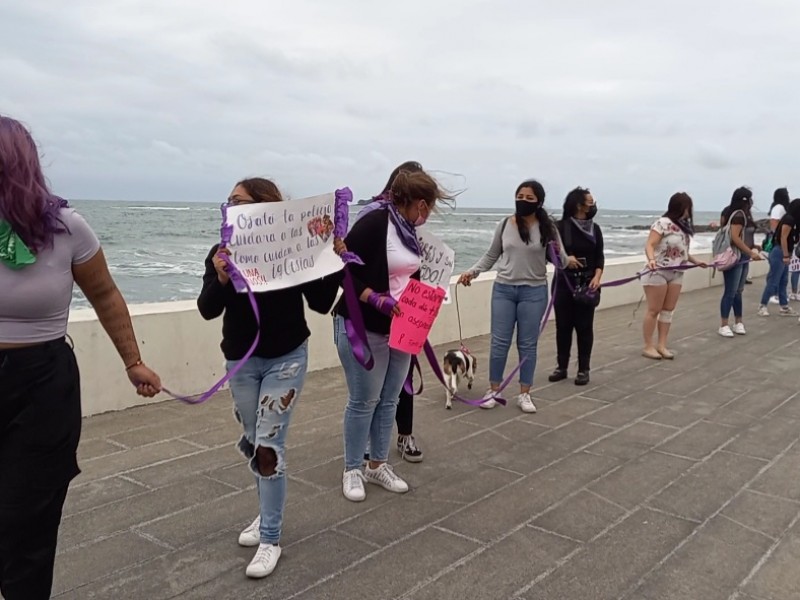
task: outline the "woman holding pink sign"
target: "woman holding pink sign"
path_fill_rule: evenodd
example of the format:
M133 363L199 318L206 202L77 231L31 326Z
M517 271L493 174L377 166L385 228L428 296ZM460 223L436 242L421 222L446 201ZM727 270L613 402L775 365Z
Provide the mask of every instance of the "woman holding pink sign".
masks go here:
M426 173L402 171L391 182L390 201L377 203L375 208L357 220L344 241L349 251L359 256L364 265L352 264L348 266L359 302L366 338L374 365L368 370L354 355L354 347L348 335L349 322L359 315L351 315L345 300L340 301L334 312L334 339L345 374L349 395L344 417L345 462L342 487L344 496L355 503L366 499L364 482L373 483L395 493L403 493L409 490L407 483L396 474L387 462L398 399L410 367L411 355L389 347L389 338L392 319L400 313L397 303L411 279L419 280L420 254L415 228L425 223L438 201L446 197L436 181ZM362 473L363 456L369 442L369 459Z

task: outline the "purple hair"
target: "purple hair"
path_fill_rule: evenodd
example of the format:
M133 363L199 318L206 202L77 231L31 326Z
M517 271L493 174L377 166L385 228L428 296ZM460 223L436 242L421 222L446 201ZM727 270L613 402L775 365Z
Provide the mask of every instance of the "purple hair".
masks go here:
M60 209L67 206L67 202L51 193L48 188L43 175L35 142L28 131L19 121L0 115L0 219L6 220L11 227L35 253L51 245L55 234L67 231L59 218Z

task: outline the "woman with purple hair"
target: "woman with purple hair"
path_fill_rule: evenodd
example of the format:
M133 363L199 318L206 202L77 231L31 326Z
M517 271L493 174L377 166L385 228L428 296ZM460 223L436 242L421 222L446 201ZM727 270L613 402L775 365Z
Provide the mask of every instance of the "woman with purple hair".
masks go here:
M65 337L74 282L81 288L118 352L128 377L139 395L151 398L161 391L160 377L143 364L127 307L110 274L99 241L84 219L49 191L42 172L35 143L26 128L16 120L0 115L0 306L0 520L0 594L7 600L43 600L50 597L58 531L69 482L80 473L76 457L81 427L80 379L75 356Z

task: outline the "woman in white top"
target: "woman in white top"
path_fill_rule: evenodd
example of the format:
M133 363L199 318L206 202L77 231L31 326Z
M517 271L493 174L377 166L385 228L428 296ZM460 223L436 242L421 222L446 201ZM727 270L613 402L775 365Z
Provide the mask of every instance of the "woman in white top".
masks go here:
M775 189L773 196L773 201L769 211L769 232L765 237L763 245L764 251L769 253L774 245L774 235L780 221L786 214L790 203L790 197L787 187ZM770 298L769 303L774 304L779 304L779 297L776 295ZM796 291L796 282L794 282L794 288L793 292ZM766 279L769 280L769 274ZM795 299L794 297L789 299Z
M670 269L689 263L704 267L705 263L691 256L689 252L690 241L693 234L692 215L692 199L688 194L681 192L673 195L670 199L667 212L653 224L645 248L648 272L641 278L647 300L648 307L643 323L644 348L642 353L645 357L657 360L674 358L674 354L667 348L667 341L673 315L682 286L683 272ZM653 341L656 325L658 330L658 342L656 346Z

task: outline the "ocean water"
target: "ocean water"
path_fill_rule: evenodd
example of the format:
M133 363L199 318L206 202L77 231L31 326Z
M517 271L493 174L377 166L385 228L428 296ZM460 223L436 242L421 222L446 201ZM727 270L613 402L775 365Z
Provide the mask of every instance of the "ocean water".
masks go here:
M200 290L205 258L212 245L218 242L221 213L218 205L203 203L174 204L170 203L91 201L77 200L70 202L88 221L101 240L113 277L129 303L140 303L195 299ZM456 256L456 273L465 270L479 258L488 246L498 222L510 213L497 208L491 209L460 208L435 215L426 226L453 248ZM648 225L660 215L657 211L623 211L601 210L596 221L603 228L606 258L642 255L647 231L630 229L634 226ZM693 241L693 249L698 250L710 249L713 234L698 234ZM696 213L694 223L705 224L719 219L718 213ZM75 289L73 307L87 306L80 291ZM350 214L357 212L355 205Z

